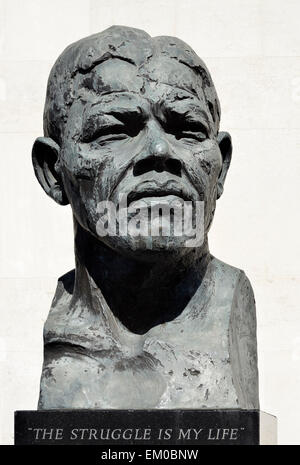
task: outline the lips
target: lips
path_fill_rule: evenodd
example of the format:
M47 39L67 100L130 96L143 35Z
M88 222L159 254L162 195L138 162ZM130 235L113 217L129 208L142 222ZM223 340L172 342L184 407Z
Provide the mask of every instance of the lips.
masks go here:
M149 183L149 185L137 186L137 188L130 192L127 198L128 205L129 204L135 201L149 197L153 198L154 197L162 197L173 196L178 197L186 201L190 201L194 200L194 196L189 192L185 189L180 186L161 186L155 185Z

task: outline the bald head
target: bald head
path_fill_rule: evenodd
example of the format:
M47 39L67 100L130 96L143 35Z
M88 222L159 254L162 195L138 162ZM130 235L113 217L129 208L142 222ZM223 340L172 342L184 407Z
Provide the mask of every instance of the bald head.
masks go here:
M210 124L215 135L219 132L220 104L211 77L204 63L188 45L176 38L164 36L153 38L141 30L120 26L113 26L100 33L95 34L72 44L64 50L54 65L49 76L44 115L44 130L45 136L50 137L60 145L62 141L65 126L70 108L75 100L79 98L83 100L92 92L101 95L113 92L130 90L143 95L145 91L145 86L158 82L167 86L180 88L193 94L203 102L207 108L211 120ZM116 66L108 67L104 65L107 61L116 60ZM125 77L132 82L131 89L126 88L126 81ZM191 71L194 77L190 79ZM97 67L97 73L93 72Z

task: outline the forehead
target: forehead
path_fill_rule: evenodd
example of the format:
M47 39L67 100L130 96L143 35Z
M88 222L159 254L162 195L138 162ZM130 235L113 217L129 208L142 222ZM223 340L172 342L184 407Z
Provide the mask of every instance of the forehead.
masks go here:
M139 68L125 61L118 59L110 59L94 67L88 74L81 77L80 87L84 96L87 92L93 100L97 100L98 98L111 93L127 92L132 94L136 94L136 100L141 99L146 99L154 103L167 100L174 100L184 98L184 93L199 101L199 104L205 104L205 99L202 87L201 76L185 65L173 60L162 57L152 61L146 66Z

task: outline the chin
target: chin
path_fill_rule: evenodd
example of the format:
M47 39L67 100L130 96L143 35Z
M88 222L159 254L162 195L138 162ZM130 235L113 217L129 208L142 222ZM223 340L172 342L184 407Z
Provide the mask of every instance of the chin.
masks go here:
M156 236L158 237L144 236L135 237L128 235L125 237L110 237L102 238L102 240L105 244L116 252L138 261L151 263L172 258L177 259L186 255L191 251L191 247L186 246L187 237Z

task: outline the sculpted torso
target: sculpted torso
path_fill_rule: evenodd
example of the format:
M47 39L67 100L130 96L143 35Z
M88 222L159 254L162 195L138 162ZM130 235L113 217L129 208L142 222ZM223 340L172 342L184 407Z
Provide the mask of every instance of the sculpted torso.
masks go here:
M221 196L231 159L232 147L230 135L219 130L220 106L212 79L204 63L187 44L174 37L152 37L140 30L119 26L115 26L70 45L57 60L49 77L44 117L44 136L35 141L32 154L35 173L45 192L60 205L70 204L73 213L75 244L75 270L60 279L44 332L45 347L39 408L258 408L258 389L255 304L250 283L243 272L211 257L208 244L208 233L214 216L217 199ZM186 225L189 216L191 229L185 228L178 234L177 226ZM141 228L145 221L151 229ZM119 233L126 223L126 233ZM127 199L126 205L120 201L123 197ZM152 215L154 210L160 212L158 216ZM139 221L133 211L139 211Z
M244 273L213 258L209 265L204 280L187 307L180 316L169 322L156 326L143 335L136 335L119 328L116 321L107 319L108 310L104 298L100 303L99 313L93 320L81 306L69 313L65 311L67 303L71 301L71 296L64 288L63 281L72 279L72 274L60 281L56 297L45 327L45 361L41 389L40 408L239 408L257 408L257 373L255 353L255 337L256 325L254 300L250 284ZM81 323L74 325L67 323L74 319L73 311ZM238 364L243 360L243 366Z

